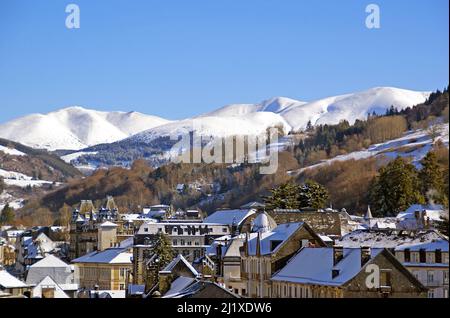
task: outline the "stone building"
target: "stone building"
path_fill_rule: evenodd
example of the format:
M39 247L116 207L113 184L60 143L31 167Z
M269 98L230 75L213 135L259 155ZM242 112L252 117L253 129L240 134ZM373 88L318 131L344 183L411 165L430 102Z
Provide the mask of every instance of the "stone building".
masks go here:
M117 207L112 197L108 196L104 207L102 207L97 211L92 201L88 200L81 201L79 208L73 211L70 227L70 243L69 258L74 259L95 251L117 246L117 244L133 235L133 229L124 228L124 222L118 211Z
M272 298L426 298L427 290L387 249L372 249L368 247L348 249L337 246L333 248L303 248L277 273L272 278L273 285Z
M303 247L321 247L326 246L322 239L305 223L290 223L278 225L276 228L271 228L266 214L261 212L260 222L263 224L257 224L254 229L259 229L258 233L247 233L243 246L240 248L241 262L241 273L242 281L245 285L246 289L240 292L245 296L255 298L266 298L272 296L272 281L270 280L273 274L285 266L288 260Z

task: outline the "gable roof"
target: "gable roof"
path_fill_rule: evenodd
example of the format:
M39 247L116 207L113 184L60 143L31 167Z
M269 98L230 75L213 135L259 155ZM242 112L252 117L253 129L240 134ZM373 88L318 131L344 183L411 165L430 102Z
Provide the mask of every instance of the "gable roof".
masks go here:
M216 283L207 281L201 281L197 280L197 281L185 288L181 290L177 293L165 296L162 298L189 298L193 297L204 289L207 288L212 288L217 289L225 294L234 298L239 298L239 296L235 294L232 293Z
M47 267L71 267L69 266L71 265L67 264L58 258L53 255L50 254L43 259L30 266L30 268Z
M274 253L279 250L284 243L299 229L306 223L301 222L296 223L291 223L281 224L271 231L259 233L250 233L248 241L247 250L249 255L257 255L257 250L258 236L260 236L260 251L261 255L265 255L269 254ZM274 248L272 249L272 242L276 242L279 244Z
M196 278L199 274L191 264L180 254L175 258L159 273L171 273L178 263L182 262L192 273Z
M304 248L288 262L285 267L275 274L271 279L275 281L285 281L297 283L333 286L340 286L355 277L362 270L361 261L361 248L348 249L344 249L344 258L338 264L334 265L334 259L333 248ZM372 259L380 253L383 249L374 249L370 251ZM339 275L332 277L332 270L339 270Z
M235 210L220 210L210 215L204 219L204 223L221 224L228 225L232 226L234 222L239 225L248 217L256 213L254 209L237 209Z
M163 297L164 298L170 298L177 295L178 294L184 289L188 287L196 281L196 279L195 278L187 277L178 277L177 279L172 282L169 291L167 291Z
M132 253L127 252L128 248L110 248L103 251L95 251L83 256L76 259L72 260L72 263L93 263L116 264L131 264Z
M0 285L4 288L23 288L28 286L26 284L10 274L5 270L0 269Z
M420 244L442 239L442 235L435 231L430 231L415 233L412 235L405 235L401 234L401 231L383 230L357 230L342 237L336 244L348 248L356 248L362 246L369 246L373 248L396 248L404 245L408 246L409 245Z
M48 286L54 287L54 298L70 298L64 291L50 276L47 276L41 280L33 289L33 297L42 297L42 289L45 285L45 287L50 287Z

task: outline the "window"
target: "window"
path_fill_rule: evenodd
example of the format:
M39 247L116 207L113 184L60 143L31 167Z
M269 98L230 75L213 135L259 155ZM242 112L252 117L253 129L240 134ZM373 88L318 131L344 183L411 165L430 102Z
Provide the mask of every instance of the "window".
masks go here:
M404 262L408 263L411 262L411 253L409 249L405 249L404 252Z
M449 271L447 270L446 269L443 273L443 278L444 284L448 284L449 282Z
M435 263L435 259L434 254L433 252L429 252L427 253L426 254L426 262L427 264L431 264Z
M391 271L389 270L383 270L382 268L380 275L380 285L383 287L391 287Z
M411 262L414 263L419 263L419 253L417 252L412 252L411 255Z
M180 245L184 246L185 244L185 240L182 239L180 243Z
M126 268L120 268L119 271L120 278L121 276L122 278L126 276L127 270Z
M428 271L427 274L427 280L428 284L432 284L434 281L434 271Z
M125 284L119 284L119 289L121 290L125 290Z
M438 263L442 263L442 252L439 248L437 251L436 249L435 256L435 262Z
M434 290L432 289L431 288L428 292L428 298L434 298Z
M175 238L173 241L173 244L174 246L178 244L178 242Z
M147 228L148 227L144 228L144 232L148 232L150 230Z
M227 233L228 232L228 228L223 227L225 228L222 229L223 233Z

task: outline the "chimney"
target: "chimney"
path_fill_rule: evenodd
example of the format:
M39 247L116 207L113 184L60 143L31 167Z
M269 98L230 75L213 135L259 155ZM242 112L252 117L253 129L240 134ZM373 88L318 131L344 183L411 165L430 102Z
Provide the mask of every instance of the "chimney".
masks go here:
M344 250L343 246L339 246L335 245L333 247L333 263L335 267L343 258L344 256Z
M371 256L371 247L369 246L361 246L361 267L363 267L369 260L370 262Z

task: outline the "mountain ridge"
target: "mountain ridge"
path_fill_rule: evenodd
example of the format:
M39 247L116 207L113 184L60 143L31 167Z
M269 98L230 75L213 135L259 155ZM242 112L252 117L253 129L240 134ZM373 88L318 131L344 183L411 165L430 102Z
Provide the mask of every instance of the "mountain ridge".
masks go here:
M191 130L195 120L203 126L198 133L205 136L221 136L259 134L270 127L283 127L284 132L304 130L310 121L312 125L325 124L335 124L344 119L352 123L359 119L365 119L369 113L383 114L392 104L400 110L422 103L429 97L431 92L420 92L391 87L376 87L364 91L329 97L308 102L300 101L286 97L274 97L255 104L231 104L203 114L181 120L171 121L160 117L134 112L112 112L98 111L77 106L73 106L44 114L31 114L0 125L0 137L18 142L36 148L42 148L50 150L79 150L102 144L109 144L124 140L148 142L161 137L175 135Z

